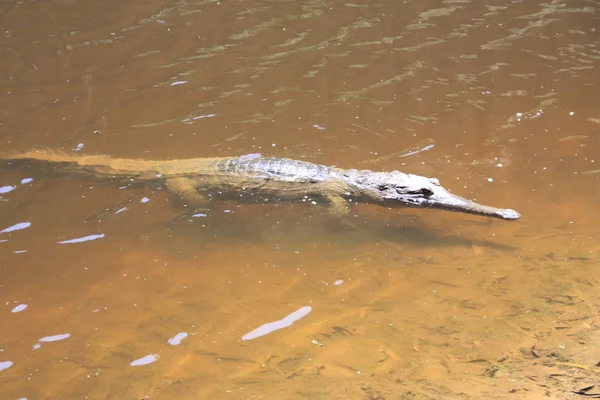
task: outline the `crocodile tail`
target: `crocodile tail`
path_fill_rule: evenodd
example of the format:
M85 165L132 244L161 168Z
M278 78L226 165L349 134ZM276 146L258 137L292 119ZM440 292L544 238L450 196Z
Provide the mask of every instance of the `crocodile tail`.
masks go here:
M41 147L30 150L21 152L0 153L0 159L5 163L12 164L12 162L19 163L23 162L36 161L49 164L55 164L68 167L78 168L82 168L94 165L106 165L111 164L111 157L102 155L98 156L93 155L89 156L76 154L71 154L64 151Z
M38 148L29 151L9 153L0 153L0 161L4 164L11 165L25 163L40 163L65 171L102 178L134 177L143 180L156 179L156 174L152 172L152 169L148 162L137 160L133 160L113 158L106 155L87 155L73 154L58 150L46 148Z
M68 153L63 151L46 148L38 148L22 152L16 152L0 153L0 160L5 162L16 161L25 161L34 160L52 163L76 163L77 156Z

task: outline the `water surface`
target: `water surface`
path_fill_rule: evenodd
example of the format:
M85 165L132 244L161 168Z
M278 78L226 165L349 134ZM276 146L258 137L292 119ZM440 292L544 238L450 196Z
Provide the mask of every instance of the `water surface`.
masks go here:
M349 3L316 1L196 1L89 2L61 1L1 3L0 149L4 152L43 146L84 154L106 154L118 157L170 159L263 153L349 168L401 171L438 178L452 192L487 204L519 210L522 220L509 222L432 210L392 210L366 205L353 207L352 220L361 232L333 231L327 227L326 208L307 205L217 203L193 213L159 187L122 188L108 181L53 174L42 168L0 169L0 394L3 399L119 398L124 399L318 399L565 398L596 382L599 361L600 233L597 222L600 187L600 73L600 9L595 1L378 1Z

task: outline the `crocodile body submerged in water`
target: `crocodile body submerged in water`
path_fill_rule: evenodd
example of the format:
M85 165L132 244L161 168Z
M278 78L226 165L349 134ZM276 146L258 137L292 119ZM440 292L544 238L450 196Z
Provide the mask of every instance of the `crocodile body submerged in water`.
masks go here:
M0 154L0 160L6 163L19 165L21 161L40 162L53 165L61 172L82 173L96 178L117 180L129 182L150 182L163 183L168 189L181 196L184 201L193 206L204 206L208 200L215 199L235 200L241 202L293 202L324 203L329 206L330 216L344 220L348 217L350 203L366 203L389 207L399 207L404 206L437 209L487 216L507 220L516 220L521 216L516 210L497 208L479 204L451 193L440 185L438 179L397 172L375 172L367 170L343 169L283 158L269 157L253 154L237 157L213 158L200 158L156 161L150 160L115 158L103 155L77 155L51 150L34 150L26 152L4 155Z

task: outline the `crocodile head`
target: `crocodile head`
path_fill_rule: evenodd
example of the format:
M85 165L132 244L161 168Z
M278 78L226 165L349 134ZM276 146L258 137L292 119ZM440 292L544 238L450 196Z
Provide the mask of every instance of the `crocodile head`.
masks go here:
M387 173L375 173L362 181L363 195L369 197L370 201L389 207L408 206L422 208L429 208L480 215L507 220L515 220L520 218L520 214L516 210L497 208L476 203L470 200L454 195L444 188L437 179L402 173L396 171Z

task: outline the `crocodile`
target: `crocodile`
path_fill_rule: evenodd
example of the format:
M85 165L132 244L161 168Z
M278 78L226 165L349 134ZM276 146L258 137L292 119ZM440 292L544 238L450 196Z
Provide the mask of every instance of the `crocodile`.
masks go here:
M263 156L259 154L250 154L237 157L197 158L170 160L155 160L116 158L106 155L83 155L48 149L39 149L25 152L0 155L0 159L5 164L18 165L22 162L40 162L52 166L62 173L77 173L96 178L131 183L159 183L182 198L185 203L195 207L206 206L207 202L214 199L235 200L242 203L269 202L304 202L310 204L326 204L332 217L343 221L348 220L350 204L355 203L374 204L390 208L404 206L425 209L438 209L510 220L520 219L520 214L514 210L483 205L453 194L442 186L437 179L395 171L387 172L375 172L368 170L345 169L285 158Z

